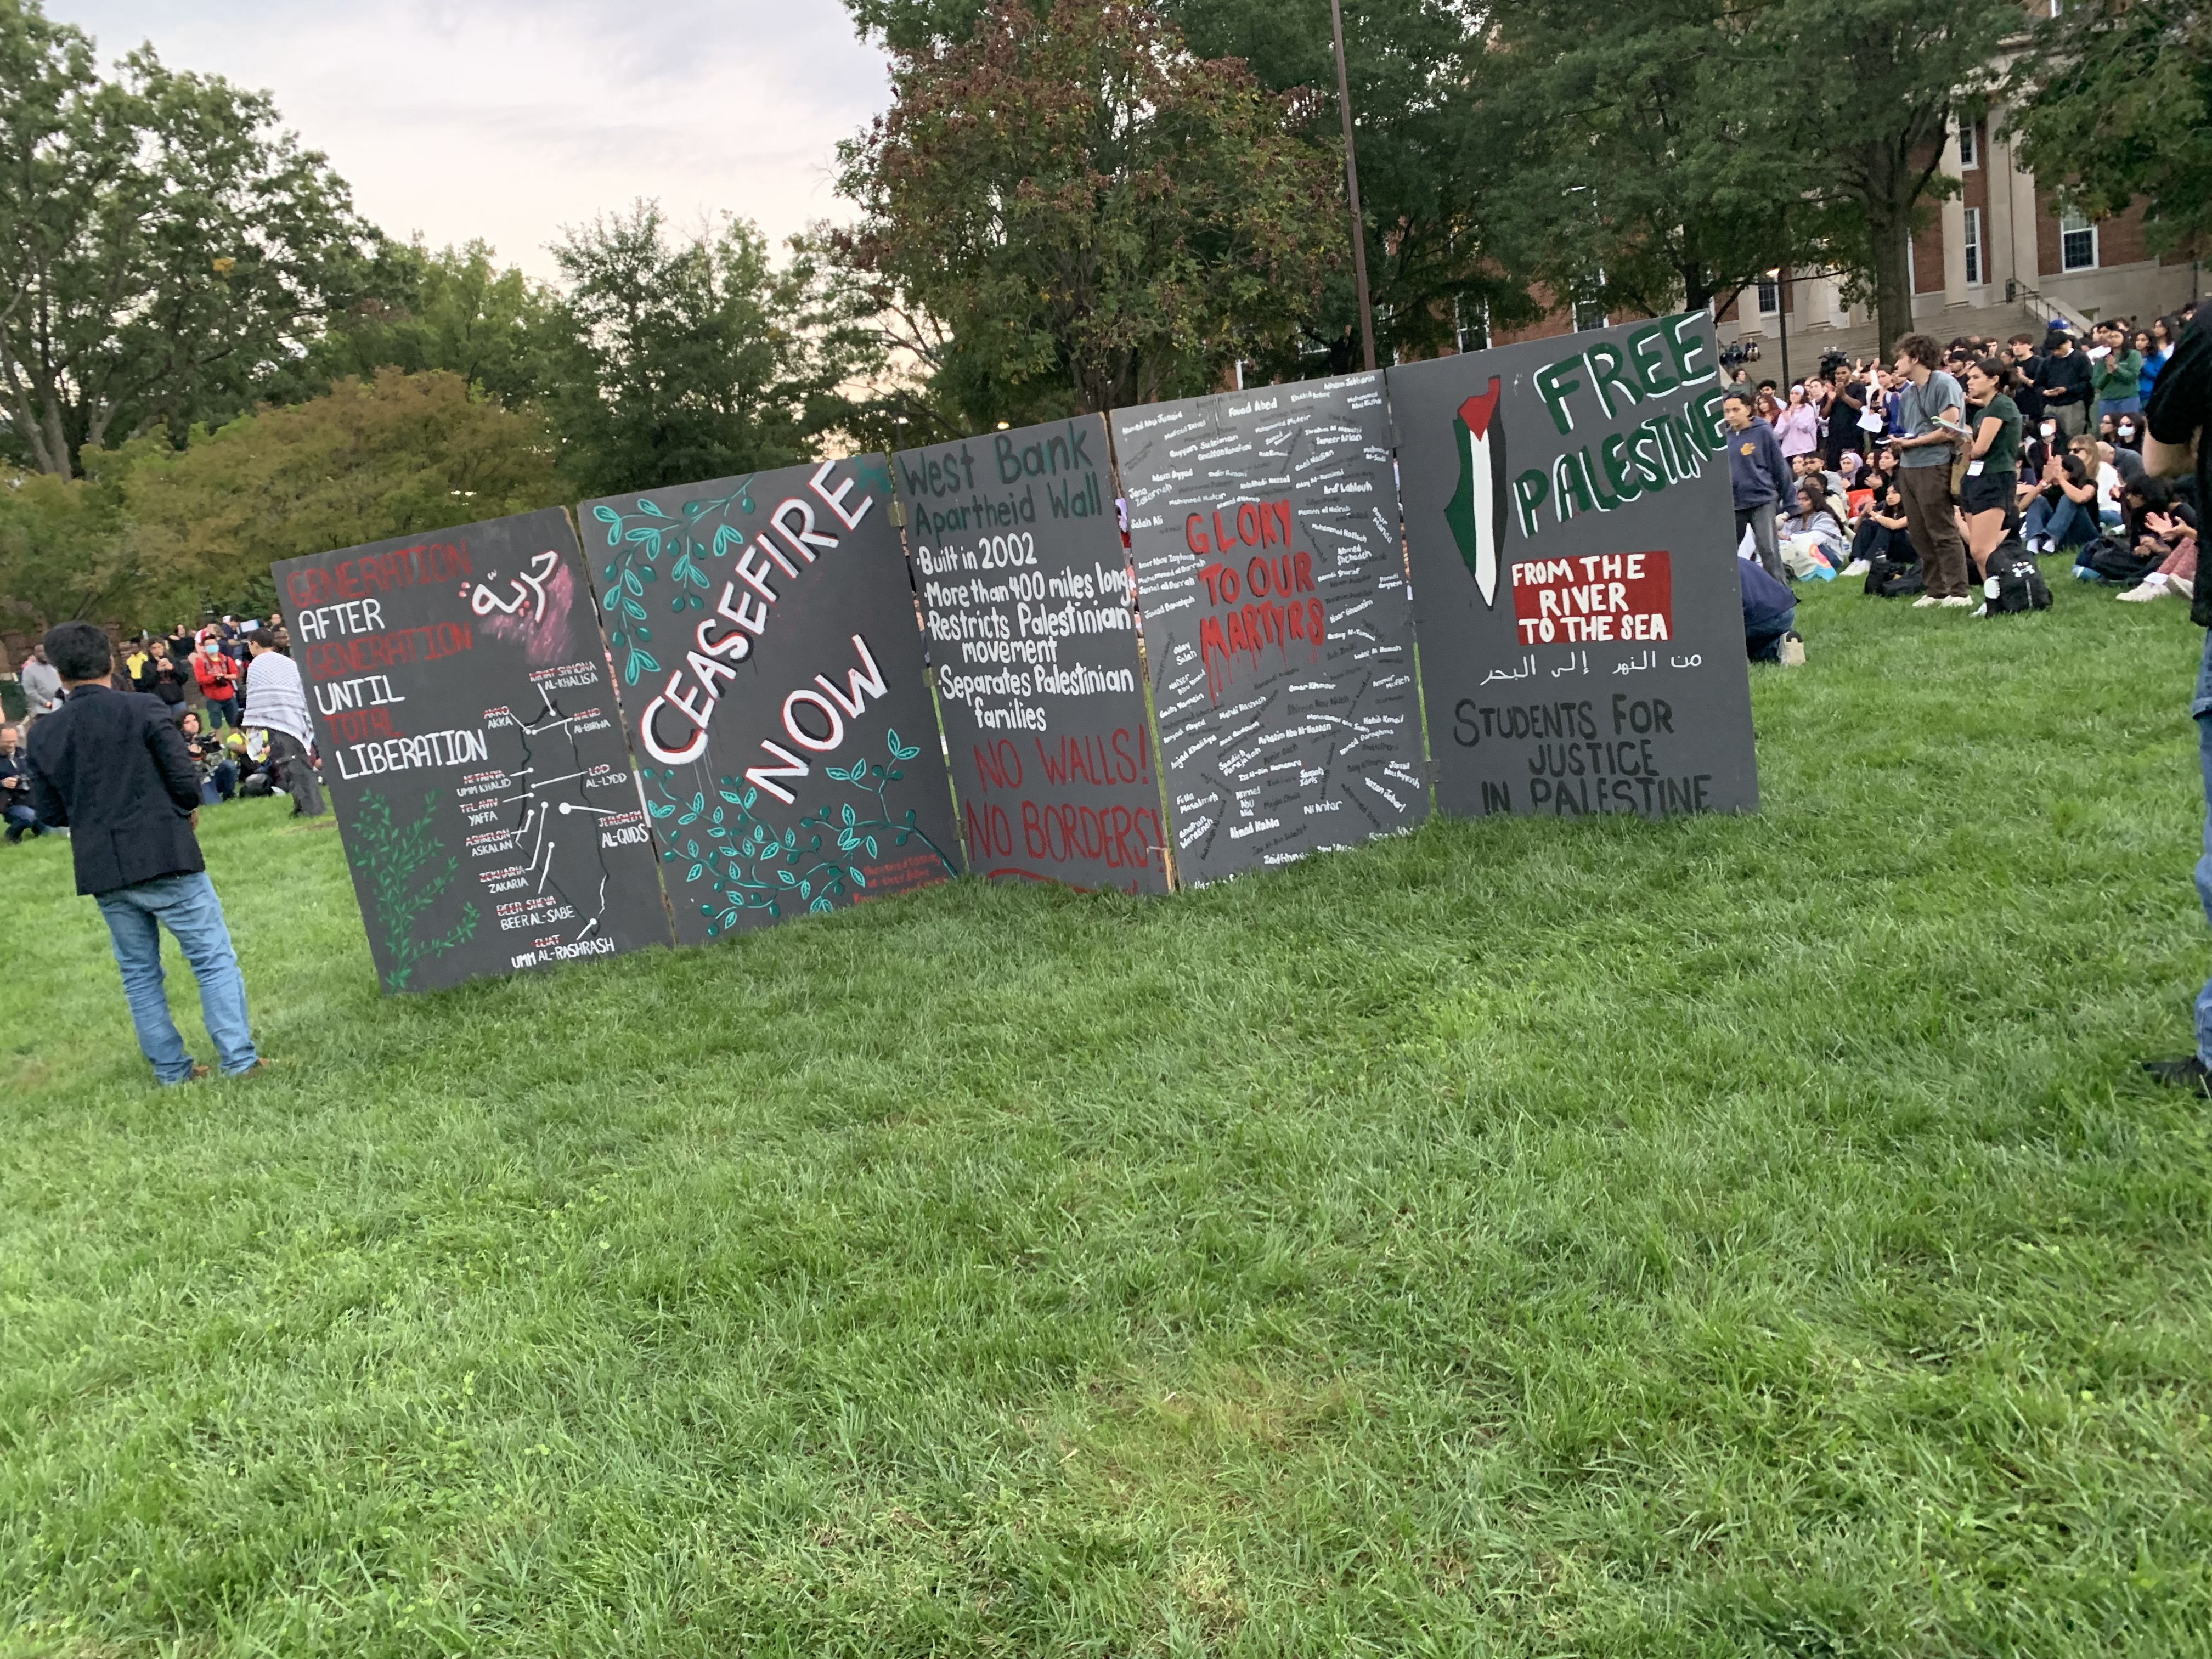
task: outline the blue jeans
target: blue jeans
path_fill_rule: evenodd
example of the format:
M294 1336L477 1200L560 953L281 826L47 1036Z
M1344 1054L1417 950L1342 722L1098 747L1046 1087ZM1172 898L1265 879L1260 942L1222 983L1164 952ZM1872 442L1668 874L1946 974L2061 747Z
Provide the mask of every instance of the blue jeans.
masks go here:
M160 927L166 925L177 939L199 986L203 1018L224 1073L240 1073L257 1063L258 1055L251 1039L243 982L221 906L209 878L202 872L165 877L97 896L97 902L107 924L141 1049L164 1085L189 1079L195 1066L169 1014L160 952Z
M2195 882L2209 921L2212 921L2212 631L2209 631L2191 708L2199 731L2201 769L2206 791L2207 815L2203 839L2203 854L2195 866ZM2212 1066L2212 981L2209 981L2196 997L2194 1017L2197 1050L2200 1060Z
M2025 540L2047 536L2058 547L2081 546L2095 539L2099 532L2097 520L2085 506L2063 495L2056 510L2039 495L2031 501L2025 519L2022 533Z
M2100 399L2099 405L2100 420L2106 415L2114 416L2140 414L2142 399L2139 394L2118 399Z

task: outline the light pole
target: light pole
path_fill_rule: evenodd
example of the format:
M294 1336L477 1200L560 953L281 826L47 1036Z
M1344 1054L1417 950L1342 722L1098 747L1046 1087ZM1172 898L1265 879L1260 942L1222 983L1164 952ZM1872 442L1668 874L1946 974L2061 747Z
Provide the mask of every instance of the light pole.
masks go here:
M1349 101L1348 84L1340 0L1330 0L1336 75L1343 132L1346 177L1352 229L1352 250L1364 369L1371 372L1376 367L1373 326L1364 249L1364 225L1358 180L1352 117Z

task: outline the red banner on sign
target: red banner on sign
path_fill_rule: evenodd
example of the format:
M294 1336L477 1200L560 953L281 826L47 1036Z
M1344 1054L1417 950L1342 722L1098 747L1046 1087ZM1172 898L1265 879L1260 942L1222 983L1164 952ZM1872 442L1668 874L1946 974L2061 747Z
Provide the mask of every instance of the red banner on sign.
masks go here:
M1524 561L1512 566L1513 605L1522 644L1667 641L1673 637L1670 558L1665 550Z

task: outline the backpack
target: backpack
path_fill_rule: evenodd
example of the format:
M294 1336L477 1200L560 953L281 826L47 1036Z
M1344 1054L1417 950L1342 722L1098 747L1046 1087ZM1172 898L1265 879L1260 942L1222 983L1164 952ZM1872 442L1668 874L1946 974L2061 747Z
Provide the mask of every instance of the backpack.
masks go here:
M1987 559L1984 615L2011 614L2050 608L2053 600L2038 565L2015 537L2003 542Z
M1869 595L1886 598L1907 596L1925 592L1926 586L1917 559L1910 562L1893 559L1884 553L1870 559L1864 592Z

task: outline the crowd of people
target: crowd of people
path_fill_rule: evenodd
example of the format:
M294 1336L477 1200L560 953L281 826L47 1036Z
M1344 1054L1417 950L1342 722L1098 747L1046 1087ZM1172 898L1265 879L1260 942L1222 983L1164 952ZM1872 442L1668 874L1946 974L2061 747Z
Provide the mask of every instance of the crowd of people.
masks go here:
M180 622L169 635L143 633L123 644L113 672L118 687L155 697L164 706L196 773L201 805L211 806L240 797L289 795L295 816L319 817L324 811L305 694L280 613L264 619L226 616L197 628ZM27 707L22 726L0 726L0 788L9 842L64 830L38 810L26 757L29 730L62 706L63 680L42 644L35 647L18 674Z
M1998 556L2070 555L2080 579L2118 586L2125 601L2191 597L2196 582L2200 504L2194 480L2147 477L2142 458L2145 405L2196 307L2142 326L2125 318L2097 322L2085 343L2060 323L2004 341L1964 336L1944 346L1923 333L1899 340L1892 363L1826 359L1815 376L1784 389L1770 381L1753 384L1741 365L1723 394L1739 550L1771 580L1747 577L1746 604L1773 610L1772 588L1796 580L1866 577L1868 592L1928 607L1973 608ZM1772 654L1781 635L1752 636L1754 654Z

